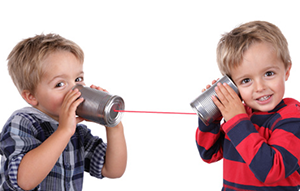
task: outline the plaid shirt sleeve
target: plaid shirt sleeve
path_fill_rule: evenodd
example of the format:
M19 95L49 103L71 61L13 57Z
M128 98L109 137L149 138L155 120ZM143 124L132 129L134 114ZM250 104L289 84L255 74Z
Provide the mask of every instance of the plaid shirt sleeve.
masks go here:
M0 135L0 155L2 155L1 159L0 176L0 190L8 191L13 190L22 190L17 183L17 178L18 168L22 159L29 151L34 149L47 139L58 128L58 123L42 113L32 109L26 109L19 112L15 113L4 126ZM101 171L105 160L106 149L106 145L101 138L92 135L89 129L84 124L78 124L75 133L71 138L68 144L55 165L49 174L34 190L81 190L82 188L84 170L90 173L89 174L98 178L103 178Z
M86 128L86 133L84 137L85 157L85 171L90 173L90 175L101 179L103 176L101 172L105 161L105 157L107 145L108 144L104 143L102 139L96 136L93 136L90 132L90 130Z
M1 166L1 171L4 171L2 175L2 179L0 183L2 188L6 190L22 190L17 183L17 178L18 168L22 159L26 153L40 145L41 143L34 135L35 133L32 128L33 124L33 120L28 115L24 114L19 115L15 115L11 118L8 121L3 128L0 138L0 154L5 156L1 159L5 158L4 159Z

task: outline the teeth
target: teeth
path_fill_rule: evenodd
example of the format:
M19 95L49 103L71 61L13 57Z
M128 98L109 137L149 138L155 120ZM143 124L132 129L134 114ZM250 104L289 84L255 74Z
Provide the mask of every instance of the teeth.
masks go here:
M257 100L262 101L264 101L268 99L269 97L270 99L270 95L262 97L261 97Z

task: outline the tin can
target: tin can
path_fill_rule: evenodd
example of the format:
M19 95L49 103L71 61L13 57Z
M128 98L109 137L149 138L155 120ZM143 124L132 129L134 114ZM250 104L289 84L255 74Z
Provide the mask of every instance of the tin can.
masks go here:
M121 112L117 112L114 110L124 110L125 107L123 99L119 96L115 95L102 91L98 90L78 84L73 87L73 89L77 89L81 92L81 96L85 100L77 107L76 114L81 117L88 120L95 122L108 127L113 127L117 125L121 120L123 113Z
M209 124L221 116L221 113L218 108L214 103L212 99L211 100L212 95L217 96L215 89L218 83L226 83L238 94L239 94L238 89L232 80L227 76L224 76L220 79L214 84L199 96L192 102L190 103L191 107L195 109L198 113L198 117L202 120L205 125Z

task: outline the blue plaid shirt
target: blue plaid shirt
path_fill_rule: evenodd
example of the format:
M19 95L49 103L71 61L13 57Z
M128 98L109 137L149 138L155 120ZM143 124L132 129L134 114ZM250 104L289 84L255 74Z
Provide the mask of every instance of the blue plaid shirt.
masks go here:
M3 128L0 137L0 154L2 154L0 172L0 190L22 190L17 183L17 176L19 164L26 153L37 147L49 137L58 127L58 122L48 116L40 111L32 107L27 107L13 113ZM92 177L103 178L101 172L104 162L106 150L106 145L100 137L92 136L90 131L84 124L78 124L75 133L71 138L68 144L51 171L48 175L34 190L39 191L48 191L52 190L56 191L67 190L72 190L77 191L82 190L83 179L84 171L89 172Z

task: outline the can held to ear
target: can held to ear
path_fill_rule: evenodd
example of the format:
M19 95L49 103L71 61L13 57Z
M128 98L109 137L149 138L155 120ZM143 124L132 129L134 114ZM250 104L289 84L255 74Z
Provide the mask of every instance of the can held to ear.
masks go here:
M121 120L123 113L121 112L117 112L114 110L125 110L125 105L123 99L117 95L113 95L109 93L78 84L73 87L73 89L77 89L81 92L81 96L85 100L77 107L76 114L81 117L88 120L95 122L108 127L113 127L117 125Z
M191 107L195 109L198 113L198 117L202 120L204 124L208 125L209 124L221 116L221 113L218 108L214 103L212 99L211 100L212 95L217 96L215 89L218 83L226 83L238 94L239 94L238 89L232 80L227 76L224 76L220 79L214 84L199 96L192 102L190 103Z

